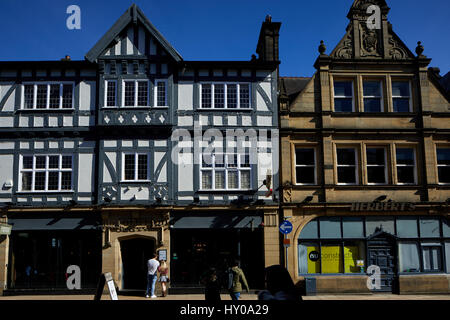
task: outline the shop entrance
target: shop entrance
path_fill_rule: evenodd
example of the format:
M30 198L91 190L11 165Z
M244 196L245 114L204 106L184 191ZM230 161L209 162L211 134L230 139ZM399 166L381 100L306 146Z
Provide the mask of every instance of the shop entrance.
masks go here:
M369 238L367 244L368 248L367 252L368 260L368 266L373 265L380 267L381 289L373 289L374 292L397 292L398 287L397 264L396 241L395 236L392 235L383 231L379 231Z
M210 267L215 267L218 272L223 275L232 260L238 258L249 285L253 289L262 289L264 286L264 259L263 236L262 230L258 229L253 230L249 229L191 229L187 230L172 230L171 235L171 287L202 287L201 281L202 276Z
M147 262L155 251L155 241L147 238L133 238L135 239L122 240L120 244L122 259L122 289L145 290L147 282Z

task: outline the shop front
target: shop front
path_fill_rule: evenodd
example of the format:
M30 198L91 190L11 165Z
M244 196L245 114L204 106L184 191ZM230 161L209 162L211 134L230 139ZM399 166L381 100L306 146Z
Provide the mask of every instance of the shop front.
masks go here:
M34 290L92 290L96 288L101 269L101 233L99 217L93 214L50 214L40 213L38 214L13 214L8 217L8 223L12 228L9 238L9 244L7 270L7 291Z
M201 282L202 276L209 268L214 267L220 274L224 273L229 265L234 259L238 259L247 279L250 288L264 288L264 243L262 223L263 216L257 212L245 213L227 211L222 212L206 213L193 212L189 213L176 213L172 215L170 224L171 232L171 288L199 288L203 286Z
M383 216L322 216L311 219L298 229L295 235L297 243L294 262L296 266L295 280L314 279L316 293L359 293L382 292L407 293L448 293L448 282L450 270L450 223L448 218L444 216L401 215Z

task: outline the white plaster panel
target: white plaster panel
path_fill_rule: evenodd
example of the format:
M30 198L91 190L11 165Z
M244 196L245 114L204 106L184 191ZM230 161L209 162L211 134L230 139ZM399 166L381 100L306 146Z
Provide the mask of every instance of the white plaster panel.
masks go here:
M73 126L73 117L71 116L64 116L63 119L63 126L69 127Z
M179 116L178 119L178 125L181 126L193 126L193 117L191 116Z
M117 141L115 140L106 140L103 142L104 146L105 147L117 147Z
M215 126L219 126L223 125L223 117L221 116L215 116L214 115L213 120Z
M88 82L80 82L79 86L80 90L80 94L79 109L82 110L95 110L95 106L96 102L95 100L96 88L96 84L93 80Z
M73 149L75 144L74 141L64 141L64 148L69 149ZM81 166L80 168L82 168Z
M30 146L29 142L20 142L20 149L29 149L30 147Z
M13 117L0 117L0 127L13 127L14 125L14 121Z
M58 148L59 147L59 143L56 141L50 141L49 144L49 148L54 149Z
M165 140L155 140L154 142L154 146L157 147L163 147L167 146L167 141Z
M121 190L121 199L124 200L130 200L135 197L135 200L148 200L149 196L149 191L147 187L122 187Z
M149 147L149 141L147 140L138 140L138 146L141 147Z
M193 191L193 153L178 153L178 191Z
M43 149L44 147L44 142L42 141L35 141L34 144L34 148L37 149Z
M134 37L134 31L132 27L131 27L127 29L126 47L126 54L129 55L133 54L133 44L132 40Z
M122 140L122 147L132 147L133 145L133 141L131 140Z
M166 153L164 152L155 152L154 155L154 168L156 171L156 168L160 165L161 161L166 161L162 159ZM156 182L167 182L167 161L163 166L161 170L158 178Z
M89 116L79 116L79 126L89 126L91 123L91 117Z
M28 122L29 117L21 116L19 116L19 126L22 127L28 127L28 126L29 120Z
M14 149L14 142L0 142L0 150L7 150Z
M252 125L252 121L251 116L242 116L242 125L245 126L250 126Z
M12 192L12 188L5 188L3 187L5 182L12 182L13 180L13 175L14 155L10 154L3 154L5 155L0 155L0 193L4 194L5 193L10 193Z
M193 84L189 82L185 83L179 83L178 86L178 110L193 110Z
M227 119L227 124L229 125L233 125L233 126L237 125L237 116L228 116Z
M33 123L34 127L43 127L44 125L44 118L42 117L35 116L33 119Z
M51 127L57 127L58 125L58 117L54 117L50 116L48 119L48 126Z
M208 117L209 116L200 115L199 118L199 124L202 125L207 125L209 124Z
M105 164L103 166L103 182L112 182L112 178ZM113 168L116 168L116 153L110 152L106 153L105 154L105 155L112 164Z
M260 126L272 126L272 117L270 116L257 116L257 125Z
M78 180L78 191L81 192L92 192L92 188L94 184L93 173L92 169L94 164L94 156L95 155L91 154L80 153L79 156L79 168L81 168L82 169L79 171L83 173L79 175Z
M179 196L178 199L180 201L193 201L193 197L191 196Z

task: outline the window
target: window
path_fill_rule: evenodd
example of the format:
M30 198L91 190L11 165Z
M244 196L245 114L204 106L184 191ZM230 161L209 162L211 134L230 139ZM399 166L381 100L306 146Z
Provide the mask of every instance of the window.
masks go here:
M354 112L353 91L353 81L334 81L334 112Z
M415 148L408 148L396 147L396 159L397 181L398 184L416 184L416 169L415 152Z
M442 256L441 252L442 248L441 244L437 243L438 244L428 243L422 243L422 248L423 270L425 271L432 272L441 271L442 269L442 261L441 263Z
M148 96L148 80L142 80L134 81L125 80L124 83L124 96L123 105L126 107L146 107L149 105ZM113 100L113 95L110 99ZM112 90L112 84L111 87Z
M410 83L407 81L392 81L392 89L393 111L396 112L411 112L411 104Z
M21 191L61 191L72 190L72 155L25 155L21 157L21 169L20 173L21 177Z
M337 178L338 184L358 184L357 163L357 155L356 148L337 148Z
M155 83L155 104L153 104L157 107L163 107L167 106L167 81L165 80L156 80Z
M106 99L105 106L108 107L113 107L117 105L116 96L116 92L117 90L116 85L117 87L117 82L113 80L109 80L107 81L106 82L106 87L105 85L106 90L106 94L105 95Z
M144 181L149 180L148 171L148 154L136 153L128 153L124 154L123 163L123 181Z
M23 84L23 109L69 109L73 108L73 83L38 83L34 84Z
M250 109L250 85L245 83L203 83L201 86L201 102L200 104L201 108L210 109L210 108L221 109L227 108L228 109Z
M437 159L438 179L439 183L444 184L450 184L450 148L437 148Z
M382 86L382 81L363 81L363 88L364 112L383 112Z
M251 188L251 171L249 154L241 154L234 153L230 154L202 154L201 177L201 190L246 190Z
M386 163L386 152L385 148L366 148L367 166L367 180L368 184L387 184Z
M296 148L295 153L295 160L296 184L302 184L309 185L316 184L315 153L315 148Z

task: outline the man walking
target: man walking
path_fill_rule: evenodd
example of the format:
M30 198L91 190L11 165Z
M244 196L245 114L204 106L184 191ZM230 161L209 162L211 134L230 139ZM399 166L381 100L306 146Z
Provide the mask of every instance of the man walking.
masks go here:
M232 265L232 267L229 274L229 284L228 286L230 294L232 300L239 300L241 291L242 291L242 285L244 286L248 294L249 288L247 283L246 278L243 272L239 267L239 260L235 260Z
M149 298L149 292L150 290L151 298L156 298L155 291L155 285L157 278L157 271L160 264L158 260L155 258L157 258L157 254L155 252L152 256L152 258L148 260L147 264L148 270L147 281L146 298Z

